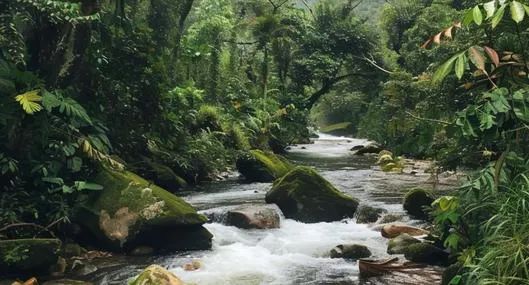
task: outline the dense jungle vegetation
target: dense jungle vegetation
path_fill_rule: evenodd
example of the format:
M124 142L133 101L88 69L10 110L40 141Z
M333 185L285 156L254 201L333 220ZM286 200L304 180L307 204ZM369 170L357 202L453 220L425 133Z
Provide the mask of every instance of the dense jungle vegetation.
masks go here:
M345 125L355 136L375 140L396 153L410 157L435 159L442 170L477 169L476 175L453 196L445 196L434 202L433 219L444 246L450 249L460 268L452 284L529 284L529 148L529 64L529 1L499 0L486 1L432 0L355 1L351 0L292 1L286 0L113 0L2 0L0 6L0 227L16 223L32 223L54 227L67 222L92 192L103 188L90 180L101 165L129 169L172 192L213 178L233 168L235 160L252 148L280 152L290 144L307 142L314 129Z

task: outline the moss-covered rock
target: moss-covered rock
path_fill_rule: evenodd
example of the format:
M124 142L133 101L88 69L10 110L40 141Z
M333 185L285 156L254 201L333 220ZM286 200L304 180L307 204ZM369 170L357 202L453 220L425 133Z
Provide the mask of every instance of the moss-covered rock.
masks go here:
M272 189L266 195L266 203L276 203L286 217L309 223L334 221L339 220L345 217L353 217L357 208L359 203L357 199L348 196L342 193L320 175L314 169L307 167L297 167L283 177L274 182Z
M58 256L61 246L61 241L57 239L17 239L13 240L0 240L0 272L5 273L26 273L36 274L46 272L53 265L57 262Z
M237 169L248 181L255 182L270 182L285 175L294 167L292 163L282 156L269 152L258 150L251 150L248 154L239 158L236 163Z
M90 208L82 212L78 218L94 235L98 241L98 245L111 250L131 249L139 245L150 246L156 249L172 250L189 249L207 249L211 247L211 234L201 226L208 220L205 216L197 213L193 207L180 198L132 173L127 171L120 171L104 169L91 181L104 186L103 190L90 204Z
M421 243L421 241L405 233L404 233L395 238L391 239L388 243L388 247L387 252L389 254L404 254L406 251L407 247L408 247L413 244Z
M382 208L377 208L366 205L361 205L358 209L355 216L356 216L357 222L358 223L372 223L377 222L377 221L382 215L388 211Z
M144 270L135 280L130 283L130 285L186 285L178 277L164 268L160 266L156 265L151 265Z
M418 263L422 263L434 265L444 264L448 259L448 253L437 247L431 244L427 243L417 243L406 247L404 254L406 259L410 261Z
M429 191L421 188L414 188L409 191L405 196L403 202L403 206L406 211L410 215L415 218L424 220L428 219L428 213L426 208L430 207L434 199Z
M330 253L332 259L333 258L338 258L355 259L366 258L371 256L372 254L370 250L365 246L364 245L354 244L349 245L345 244L347 245L339 245L332 249Z
M357 149L355 153L356 155L373 154L377 154L384 149L378 144L376 143L371 143L361 148Z
M459 263L456 263L449 266L443 271L441 285L450 285L453 278L457 276L457 275L461 275L465 274L463 266ZM456 283L459 284L465 284L463 283Z
M166 165L157 162L151 159L146 157L142 157L142 160L148 168L152 174L151 174L156 184L167 189L172 192L174 192L179 189L188 186L187 181L175 173L171 168Z

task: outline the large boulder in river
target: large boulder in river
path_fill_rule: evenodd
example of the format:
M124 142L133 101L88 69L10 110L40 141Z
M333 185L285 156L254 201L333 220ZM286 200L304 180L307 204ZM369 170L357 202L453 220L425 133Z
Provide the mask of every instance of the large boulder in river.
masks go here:
M431 244L427 243L417 243L411 245L406 248L404 254L406 259L410 261L418 263L422 263L434 265L443 264L447 262L448 258L448 253L437 247Z
M404 233L395 238L391 239L388 243L388 247L387 252L389 254L404 254L409 246L413 244L420 243L421 243L421 241L413 237L408 234Z
M244 229L263 229L280 228L280 217L276 210L270 206L262 205L243 205L229 211L227 215L227 223L233 226Z
M282 156L273 153L260 150L252 150L245 155L238 158L236 164L237 169L249 182L271 182L287 174L294 167L292 163Z
M373 154L377 154L384 149L377 143L371 143L367 145L362 147L363 148L357 148L354 154L356 155Z
M371 252L366 246L357 244L346 244L344 245L339 245L332 249L330 253L332 258L358 259L370 257L372 253Z
M182 281L175 275L164 268L160 266L156 265L151 265L144 270L135 280L130 283L132 285L185 285L183 281Z
M210 249L212 236L202 225L208 220L205 216L197 213L195 209L182 199L128 171L120 171L103 168L92 182L102 185L104 188L99 195L89 202L89 209L81 212L77 219L93 234L98 246L114 251L129 250L139 246L150 246L157 250L181 250Z
M377 208L366 205L361 205L358 209L355 216L356 216L357 222L361 224L366 223L372 223L377 222L377 220L384 214L388 211L382 208Z
M423 229L409 226L405 225L399 225L392 224L388 225L384 225L381 230L381 233L383 237L390 238L394 238L399 236L400 235L405 233L411 236L420 236L428 234L429 232Z
M0 273L19 273L30 274L46 273L51 266L57 263L59 253L61 246L61 241L57 239L24 239L0 240Z
M320 175L314 169L307 167L297 167L283 177L274 182L272 189L267 193L265 198L267 203L274 203L278 205L285 217L309 223L336 221L348 217L353 217L359 204L358 200L342 193Z
M434 200L430 192L424 189L420 188L414 188L409 191L405 196L403 202L403 207L407 212L410 215L415 218L424 220L428 219L428 215L427 208L431 206L431 205Z

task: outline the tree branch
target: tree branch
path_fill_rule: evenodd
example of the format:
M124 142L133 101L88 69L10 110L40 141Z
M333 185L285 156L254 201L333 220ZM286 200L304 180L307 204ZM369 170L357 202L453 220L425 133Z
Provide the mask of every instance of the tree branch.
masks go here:
M407 111L405 111L406 114L412 118L417 120L429 122L441 124L446 125L452 125L453 123L446 121L434 119L427 118L423 118L415 115Z
M355 76L364 77L368 78L374 75L375 74L367 73L358 73L354 72L356 73L351 73L335 77L331 79L325 79L323 83L321 88L310 96L307 100L305 107L309 109L325 94L329 92L335 84L347 78Z

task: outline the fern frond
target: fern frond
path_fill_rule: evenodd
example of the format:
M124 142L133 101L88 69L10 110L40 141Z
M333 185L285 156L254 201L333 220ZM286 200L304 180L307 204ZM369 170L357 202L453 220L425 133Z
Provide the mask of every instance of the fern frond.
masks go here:
M42 97L38 94L38 90L32 90L34 91L29 91L23 94L17 95L14 99L19 102L23 109L26 113L31 115L37 112L42 110L42 107L38 102L42 101Z

